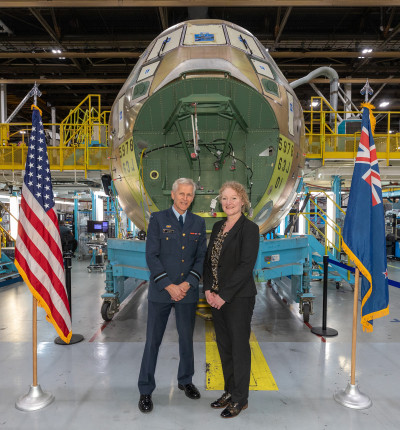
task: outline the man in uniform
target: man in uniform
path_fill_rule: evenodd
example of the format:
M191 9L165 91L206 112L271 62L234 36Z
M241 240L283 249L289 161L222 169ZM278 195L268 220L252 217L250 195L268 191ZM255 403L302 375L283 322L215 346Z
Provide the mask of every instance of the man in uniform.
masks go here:
M154 376L159 348L161 343L171 309L175 308L176 325L179 337L179 351L180 359L177 378L179 389L184 391L187 397L194 399L200 399L200 393L192 382L194 371L193 336L195 321L195 315L199 294L198 285L202 274L204 257L206 252L206 236L205 221L200 217L191 213L188 209L193 201L196 188L195 184L191 179L181 178L175 181L172 187L171 196L174 202L172 207L166 210L152 213L147 233L146 254L146 259L150 272L150 279L148 295L148 313L146 341L139 377L138 384L140 393L139 408L140 412L151 412L153 408L151 395L156 386Z

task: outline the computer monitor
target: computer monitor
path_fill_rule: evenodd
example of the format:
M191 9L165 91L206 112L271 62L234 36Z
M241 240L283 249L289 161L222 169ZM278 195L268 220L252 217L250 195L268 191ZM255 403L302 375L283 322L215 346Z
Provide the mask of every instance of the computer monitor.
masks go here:
M88 220L87 223L87 232L90 233L108 233L108 221L100 221Z

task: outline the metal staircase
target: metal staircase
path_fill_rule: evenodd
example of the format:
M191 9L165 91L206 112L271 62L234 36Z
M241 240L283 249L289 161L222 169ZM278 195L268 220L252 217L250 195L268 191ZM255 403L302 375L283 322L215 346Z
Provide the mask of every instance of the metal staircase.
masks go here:
M301 212L300 215L304 217L306 222L306 230L309 238L310 258L313 264L311 275L311 279L322 279L323 275L323 256L327 254L329 258L343 264L342 257L344 253L342 249L342 229L336 220L332 219L316 200L310 197L307 206L307 212ZM352 284L354 283L354 276L349 270L336 266L330 266L329 274L329 278L337 282L337 288L342 280ZM336 203L333 199L321 190L327 200L331 200L336 207L336 209L344 215L346 213ZM333 239L328 238L327 229L331 229L332 233ZM310 213L310 204L314 205L315 211ZM322 223L325 227L325 232L321 228Z

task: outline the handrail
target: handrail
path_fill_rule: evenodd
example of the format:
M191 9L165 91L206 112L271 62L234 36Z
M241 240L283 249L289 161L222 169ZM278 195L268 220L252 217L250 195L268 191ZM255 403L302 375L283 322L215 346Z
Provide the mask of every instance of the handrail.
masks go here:
M330 220L340 231L340 226L331 218L328 215L314 200L310 197L310 201L325 215L327 220ZM311 213L309 214L313 214L315 213ZM314 214L318 214L318 211L317 213ZM332 198L331 200L333 201Z
M316 215L323 219L325 223L326 221L320 214L316 213L314 213L302 212L298 214L304 216L305 220L311 224L324 238L325 253L327 253L328 249L328 244L330 244L329 248L333 248L336 249L340 254L341 250L341 246L337 247L332 241L328 239L327 235L321 231L319 227L309 218L308 219L306 215ZM318 238L312 232L308 226L308 234L309 234L313 235L318 241ZM339 229L339 231L333 230L339 235L340 239L339 243L341 244L341 233ZM294 215L294 213L289 213L289 215Z
M331 202L332 201L337 208L338 209L345 215L346 213L328 194L323 190L320 190L316 191L312 191L314 192L323 193L327 199L328 198ZM312 199L312 200L314 203L315 204L314 200ZM312 196L310 197L312 198Z
M79 105L75 107L61 123L60 128L60 146L69 146L77 143L72 140L76 138L78 144L85 142L88 133L92 131L91 125L94 123L101 123L101 100L100 95L90 94L84 98Z
M0 224L0 232L5 234L11 241L15 242L16 240L16 239L12 237L10 233ZM0 250L1 248L1 241L0 243Z
M328 244L332 245L329 247L332 248L336 249L336 251L340 253L341 251L341 246L339 247L336 246L333 242L328 239L327 235L320 230L317 225L312 222L311 219L310 219L305 216L308 213L301 213L307 221L315 227L324 238L325 254L327 254L328 250ZM312 234L315 238L315 236L311 231L309 227L309 233L307 234ZM341 239L341 235L339 231L339 236ZM341 240L339 242L341 245Z

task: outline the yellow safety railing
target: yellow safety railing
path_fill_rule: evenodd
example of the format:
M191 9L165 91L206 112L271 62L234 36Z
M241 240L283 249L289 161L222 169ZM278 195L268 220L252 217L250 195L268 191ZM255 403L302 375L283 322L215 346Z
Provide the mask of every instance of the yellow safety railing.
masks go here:
M89 94L82 100L80 104L70 111L69 115L61 122L60 129L60 143L63 142L64 146L73 146L82 144L85 140L89 138L87 127L89 125L100 122L101 108L101 100L100 95Z
M312 235L321 241L321 237L325 248L325 253L334 249L340 254L342 251L342 230L335 220L331 218L323 208L311 197L310 197L308 202L313 204L316 211L314 212L302 212L298 215L302 215L307 222L307 233ZM314 220L317 216L324 224L327 228L331 228L333 232L337 237L336 244L328 238L327 231L323 232L318 226L318 223ZM336 206L336 208L344 214L346 213L342 209L325 191L321 190L317 192L322 194L328 199ZM289 214L294 216L294 213ZM313 231L311 227L315 228Z
M312 235L318 239L319 241L322 236L325 249L325 254L333 249L335 249L339 254L341 251L341 239L342 237L341 232L341 228L329 218L325 219L320 213L308 212L303 212L300 214L304 217L308 224L307 234ZM339 242L339 247L329 239L326 233L321 230L318 226L318 223L314 222L311 218L316 216L318 217L337 234L340 239ZM313 227L314 231L310 228Z
M346 213L336 202L336 201L329 196L324 190L318 190L317 192L320 194L324 194L324 195L326 199L331 201L342 214L345 215ZM310 198L310 201L315 204L316 204L314 200L315 199Z
M84 170L110 170L110 150L108 142L108 123L109 111L101 112L100 95L89 95L73 110L61 124L43 123L46 135L49 161L51 170ZM11 123L9 124L0 124L0 169L7 170L21 170L25 169L25 164L31 128L31 123ZM53 147L49 134L53 126L60 130L60 138Z
M357 117L361 120L360 112L354 111L334 111L330 104L321 97L312 97L311 102L312 107L310 111L304 111L306 126L306 134L308 141L307 153L306 158L321 158L324 165L326 160L349 159L354 159L357 153L360 136L360 132L349 134L338 133L339 121L349 115L351 120ZM377 157L380 159L385 159L388 166L391 160L400 159L400 132L392 129L398 129L398 124L400 120L400 112L378 111L379 110L372 111L377 119L377 126L374 135L374 140L377 151Z
M1 236L0 245L0 256L1 254L1 248L4 242L3 239L8 238L9 241L14 242L15 242L15 240L8 231L4 228L2 224L0 224L0 238Z

